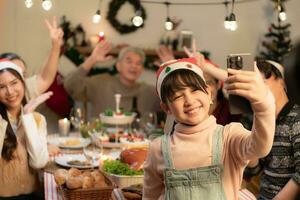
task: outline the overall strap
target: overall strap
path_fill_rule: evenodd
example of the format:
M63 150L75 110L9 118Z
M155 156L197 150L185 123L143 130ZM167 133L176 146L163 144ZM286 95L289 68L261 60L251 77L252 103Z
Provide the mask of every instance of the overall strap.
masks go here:
M172 168L172 169L174 168L173 165L172 157L170 153L171 149L170 151L170 134L164 134L162 137L161 142L161 146L164 160L167 168Z
M215 130L214 132L213 139L212 156L213 156L212 160L212 164L214 165L221 164L222 162L223 143L223 128L225 128L221 125L217 125Z

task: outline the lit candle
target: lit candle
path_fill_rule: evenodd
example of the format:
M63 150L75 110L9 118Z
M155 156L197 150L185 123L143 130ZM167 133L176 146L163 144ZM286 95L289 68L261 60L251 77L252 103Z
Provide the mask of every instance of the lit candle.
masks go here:
M101 33L100 31L98 35L99 39L99 43L100 42L105 40L104 32L102 30Z
M60 135L63 136L67 136L69 132L70 128L70 121L66 118L62 119L61 118L58 122L59 130Z

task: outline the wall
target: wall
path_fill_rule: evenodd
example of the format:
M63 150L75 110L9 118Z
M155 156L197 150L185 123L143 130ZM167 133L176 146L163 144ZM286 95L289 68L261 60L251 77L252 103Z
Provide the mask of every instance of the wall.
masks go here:
M59 16L66 15L74 27L81 22L89 36L96 34L100 31L104 31L107 38L115 44L124 43L125 42L145 48L154 48L158 45L160 38L164 33L163 23L166 17L166 11L165 6L156 4L143 4L146 10L148 17L144 28L130 34L124 36L117 33L103 17L99 25L95 25L90 21L97 8L98 0L51 0L55 3L53 9L49 11L44 11L41 7L41 1L34 0L34 6L29 9L25 7L23 0L0 0L0 29L1 33L0 44L0 52L12 51L21 55L26 61L29 67L29 73L33 73L37 72L44 61L50 48L51 44L49 40L47 30L43 21L45 18L50 19L54 15ZM224 29L223 22L225 15L225 9L223 5L207 6L185 6L175 5L170 7L170 15L184 20L178 29L189 29L193 31L196 39L198 48L204 50L211 52L211 57L215 62L221 66L225 66L226 55L230 53L246 52L255 53L258 49L264 34L268 30L269 24L273 19L273 3L269 0L260 0L247 3L241 3L235 6L235 11L239 25L237 32L231 32ZM300 14L298 10L300 4L300 0L288 0L286 7L288 18L288 22L292 23L291 36L294 39L299 38L300 34ZM118 17L123 21L130 18L133 14L132 7L127 4L121 10ZM104 15L107 12L109 0L102 0L101 10ZM190 0L187 2L208 2L208 0ZM170 2L185 2L182 0L174 0Z

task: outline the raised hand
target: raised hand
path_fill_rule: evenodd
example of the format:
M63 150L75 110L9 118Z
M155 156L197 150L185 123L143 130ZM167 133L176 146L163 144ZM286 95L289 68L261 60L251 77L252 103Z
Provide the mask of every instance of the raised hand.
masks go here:
M40 104L44 102L48 99L53 95L53 92L51 91L44 93L37 97L38 98L32 99L24 106L24 113L27 114L33 112Z
M52 45L56 47L61 47L62 44L63 46L63 35L64 35L63 31L57 24L57 20L55 16L54 16L51 23L47 20L45 20L45 23L47 28L49 32L50 38L52 41Z
M96 46L93 51L90 57L96 62L104 62L112 59L112 56L108 56L107 54L111 51L112 47L111 43L104 41L100 41Z
M225 89L227 90L228 94L238 95L244 97L250 101L250 103L253 103L262 101L266 98L268 90L268 88L264 82L262 77L256 65L255 63L254 70L255 71L251 71L237 70L229 68L227 73L231 75L226 79L225 84Z
M158 49L157 48L156 52L159 58L163 63L168 61L170 60L174 60L175 58L172 50L168 48L164 45L160 45Z
M205 59L204 55L197 51L195 38L192 43L192 52L185 46L183 47L185 52L186 53L188 57L192 57L196 59L197 63L198 66L204 71L206 71L205 60Z

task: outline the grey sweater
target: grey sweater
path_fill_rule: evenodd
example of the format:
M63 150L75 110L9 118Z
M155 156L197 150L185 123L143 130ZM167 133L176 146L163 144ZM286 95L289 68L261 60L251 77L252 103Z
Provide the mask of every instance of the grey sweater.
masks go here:
M122 95L120 107L124 108L125 111L130 111L132 106L132 99L136 95L138 103L137 107L141 114L148 112L156 112L160 110L159 102L159 98L156 94L154 87L143 83L136 83L133 87L128 87L122 84L118 76L112 76L108 74L100 74L92 76L87 76L87 71L80 67L77 70L69 74L65 79L64 83L64 87L71 97L77 100L84 100L86 92L86 99L91 103L92 107L92 116L98 117L101 112L108 108L115 109L115 99L114 94L119 93Z

